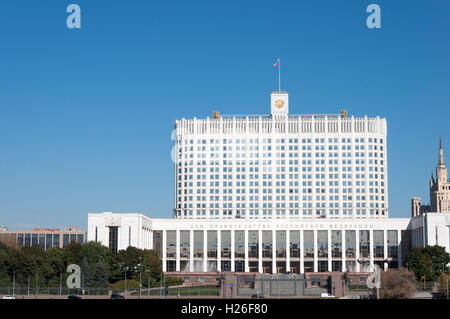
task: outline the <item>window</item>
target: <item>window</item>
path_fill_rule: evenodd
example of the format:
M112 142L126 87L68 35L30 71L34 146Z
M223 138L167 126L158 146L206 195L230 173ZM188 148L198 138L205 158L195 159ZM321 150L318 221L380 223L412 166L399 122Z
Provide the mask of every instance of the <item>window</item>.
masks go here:
M360 230L359 236L360 236L359 240L360 250L360 256L363 258L368 258L369 256L369 230Z
M180 258L190 258L190 231L186 231L182 230L181 232L180 230Z
M349 258L355 258L356 256L356 231L354 230L346 230L345 233L345 245L346 257Z
M258 253L259 247L258 242L259 244L258 237L258 231L248 231L248 257L251 258L258 258Z
M373 238L374 242L373 247L373 253L374 257L379 258L383 258L384 254L384 235L383 230L374 230L373 233Z
M110 228L109 226L109 248L112 253L116 254L118 250L118 227L114 226L116 227L111 226ZM64 236L68 236L66 233Z
M153 233L153 250L157 253L160 258L162 257L162 233L164 233L160 230L154 230Z
M324 258L328 257L328 231L324 230L321 230L317 231L318 251L318 257L321 258L321 257Z
M236 230L235 233L235 258L244 258L245 256L245 240L244 235L245 237L245 232L240 230Z
M263 256L261 257L266 258L272 258L272 231L263 230L262 236L262 240L263 242L262 244Z
M332 230L331 233L331 241L332 257L336 257L338 258L342 257L342 231L340 230Z
M304 258L313 258L314 256L314 232L311 230L306 230L303 232L304 236ZM306 273L306 268L305 271Z
M166 233L166 258L175 258L176 256L176 231L174 230L167 230Z
M290 257L292 258L296 258L300 257L300 231L296 230L291 230L290 233Z
M194 234L194 248L193 246L194 252L194 258L203 258L203 244L204 240L203 235L203 230L195 230L193 236Z
M217 258L217 231L213 231L209 230L207 232L207 257L210 258Z
M220 234L221 236L221 254L222 258L231 258L231 230L222 230ZM222 270L225 271L223 268L222 266Z
M282 230L277 230L276 233L276 256L280 258L286 258L286 231Z

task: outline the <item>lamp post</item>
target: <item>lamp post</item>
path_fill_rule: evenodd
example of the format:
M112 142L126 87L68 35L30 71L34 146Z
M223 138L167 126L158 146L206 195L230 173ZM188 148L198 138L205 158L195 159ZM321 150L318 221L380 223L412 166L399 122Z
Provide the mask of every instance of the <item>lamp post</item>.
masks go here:
M449 293L448 278L448 268L443 268L443 273L446 274L446 298L448 301L449 297Z
M13 296L15 296L15 268L13 271Z
M449 273L448 275L448 271L447 269L446 280L447 278L446 283L446 289L447 301L449 298L449 290L448 279Z
M148 295L150 299L150 293L151 283L150 279L151 279L150 275L149 273L148 284Z
M128 268L126 265L124 268L124 294L126 299L127 293L127 287L126 282L127 284L127 279L126 275Z
M140 262L139 263L137 266L139 269L140 275L139 290L139 299L141 298L141 294L142 280L142 269L141 265L142 267L141 261L142 263L142 259L143 258L139 257Z
M446 289L447 301L449 298L449 291L448 278L449 274L448 273L448 269L447 267L446 282Z
M38 277L39 267L37 268L36 277L36 297L37 299L38 291Z

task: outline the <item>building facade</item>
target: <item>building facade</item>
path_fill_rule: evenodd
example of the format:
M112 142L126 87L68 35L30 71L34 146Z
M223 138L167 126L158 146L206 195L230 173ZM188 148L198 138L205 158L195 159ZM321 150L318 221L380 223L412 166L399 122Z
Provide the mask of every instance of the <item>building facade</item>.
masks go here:
M416 218L388 218L388 206L386 120L379 117L348 118L344 110L338 115L289 115L289 101L287 92L274 92L271 96L271 115L222 116L216 111L212 118L175 121L173 160L175 164L174 214L172 219L150 218L142 214L98 213L88 215L88 240L100 242L116 252L130 246L154 250L161 256L163 272L219 272L224 271L256 273L362 272L372 271L375 264L385 269L401 267L410 248L439 242L449 251L450 233L435 216L421 215ZM443 156L441 147L436 191L441 192L444 178ZM440 215L448 225L445 215Z
M407 229L410 222L410 218L368 219L305 219L301 218L283 219L235 219L221 220L199 219L154 219L141 214L115 214L107 212L88 215L88 240L94 240L108 246L114 251L125 249L129 246L145 249L153 249L162 257L163 271L170 272L209 272L224 271L274 273L282 273L288 271L295 273L339 271L369 271L371 266L377 264L381 267L402 267L402 258L410 248Z
M5 227L0 227L0 240L5 243L13 247L32 246L39 246L46 250L52 247L65 248L70 242L84 243L86 239L86 234L84 231L80 231L74 226L70 226L65 230L61 230L54 228L36 228L32 231L28 230L9 230Z
M173 159L175 163L174 218L290 218L294 217L359 218L388 218L387 152L387 128L385 118L347 117L346 110L337 115L304 115L289 114L289 98L287 92L272 92L271 97L271 115L221 115L215 111L213 118L181 120L176 121L174 135L175 143Z

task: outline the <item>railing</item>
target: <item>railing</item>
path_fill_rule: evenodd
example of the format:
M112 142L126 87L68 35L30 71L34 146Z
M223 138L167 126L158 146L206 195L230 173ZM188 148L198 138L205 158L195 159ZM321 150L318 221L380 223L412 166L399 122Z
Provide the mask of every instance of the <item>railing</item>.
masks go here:
M214 286L185 286L169 287L166 292L167 296L220 296L220 288L216 285ZM155 289L141 289L141 296L164 296L164 289L157 288ZM131 296L139 296L139 289L133 289L131 290L127 290L127 294ZM117 292L120 293L120 291Z
M139 293L139 288L133 288L127 289L125 294L124 289L113 289L105 287L101 288L72 289L55 287L39 287L37 290L36 287L14 287L10 286L6 287L0 287L0 295L4 295L27 296L31 297L36 296L65 296L69 295L100 296L108 296L111 294L117 294L131 296L140 296L144 297L149 296L164 296L165 292L166 292L168 296L220 296L220 288L216 285L212 286L186 286L169 287L167 291L159 287L149 289L143 287Z
M416 290L420 292L421 291L428 291L430 292L435 290L436 286L437 285L433 282L434 283L425 283L427 284L421 283L416 283Z
M15 287L10 286L6 287L0 287L0 295L26 295L24 296L43 295L53 296L60 295L108 295L110 289L105 287L91 288L81 289L74 288L74 289L55 287L40 287L36 289L36 287Z

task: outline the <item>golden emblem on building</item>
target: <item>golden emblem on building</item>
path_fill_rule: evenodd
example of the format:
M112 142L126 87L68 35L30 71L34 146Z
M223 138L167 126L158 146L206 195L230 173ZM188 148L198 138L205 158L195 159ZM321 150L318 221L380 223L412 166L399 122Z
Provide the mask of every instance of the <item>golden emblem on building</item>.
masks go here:
M276 99L275 104L278 108L282 108L284 104L284 101L282 100L277 100Z

